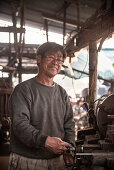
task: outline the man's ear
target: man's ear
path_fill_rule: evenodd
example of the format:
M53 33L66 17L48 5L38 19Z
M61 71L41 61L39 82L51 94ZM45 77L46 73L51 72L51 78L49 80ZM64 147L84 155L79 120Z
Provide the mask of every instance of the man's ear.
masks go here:
M41 55L38 55L37 58L37 64L38 66L41 62Z

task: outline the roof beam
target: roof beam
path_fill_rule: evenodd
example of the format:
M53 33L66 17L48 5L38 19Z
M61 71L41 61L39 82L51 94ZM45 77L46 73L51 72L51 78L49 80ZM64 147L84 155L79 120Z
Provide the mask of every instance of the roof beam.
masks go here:
M43 14L45 13L42 14L43 19L47 19L47 20L59 23L63 24L63 18L57 18L52 15L46 14L47 13ZM66 25L73 27L77 28L75 27L77 27L77 22L73 20L67 19L66 20ZM80 22L80 27L83 23L84 22Z
M0 32L9 32L9 33L17 31L15 32L19 33L25 33L25 28L16 28L12 26L7 26L9 27L0 27Z
M66 45L66 49L68 52L69 53L73 53L80 50L81 49L89 45L90 40L97 41L102 38L104 37L108 37L110 35L114 32L114 13L113 9L114 8L110 9L101 13L97 13L97 15L93 17L90 18L88 22L87 21L80 30L78 34L74 35L74 36ZM74 42L75 38L77 41L76 46L74 46Z

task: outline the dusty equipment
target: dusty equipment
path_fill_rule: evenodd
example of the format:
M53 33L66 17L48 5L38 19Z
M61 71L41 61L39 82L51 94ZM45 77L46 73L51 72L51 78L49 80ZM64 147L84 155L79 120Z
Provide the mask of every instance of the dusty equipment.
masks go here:
M99 106L97 110L97 113L95 117L94 111L93 109L89 109L88 112L88 116L89 116L88 120L89 120L90 127L87 128L82 130L79 130L77 134L76 148L70 148L70 152L72 152L74 156L75 162L73 166L72 170L114 170L114 94L111 95L105 98ZM65 168L68 169L70 165L69 165Z
M12 91L12 89L8 88L2 88L4 87L0 88L0 156L9 156L9 150L10 134L10 118L8 112L8 100L10 95Z
M10 120L8 112L8 100L12 90L10 89L4 89L6 88L2 89L4 88L0 89L0 143L4 143L8 141L9 141L10 129Z

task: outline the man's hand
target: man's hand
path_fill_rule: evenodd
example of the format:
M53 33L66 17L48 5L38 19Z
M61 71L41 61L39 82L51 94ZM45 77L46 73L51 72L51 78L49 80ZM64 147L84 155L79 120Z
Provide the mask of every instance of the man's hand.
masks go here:
M47 137L45 144L46 149L47 148L56 154L60 154L64 152L70 147L71 147L71 144L68 143L63 141L59 138L55 137Z

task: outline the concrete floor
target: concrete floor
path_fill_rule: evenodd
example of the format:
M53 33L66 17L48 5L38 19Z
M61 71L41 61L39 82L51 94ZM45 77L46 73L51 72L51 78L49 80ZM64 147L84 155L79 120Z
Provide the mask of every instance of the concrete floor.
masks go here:
M8 170L8 166L9 156L0 156L0 170Z

